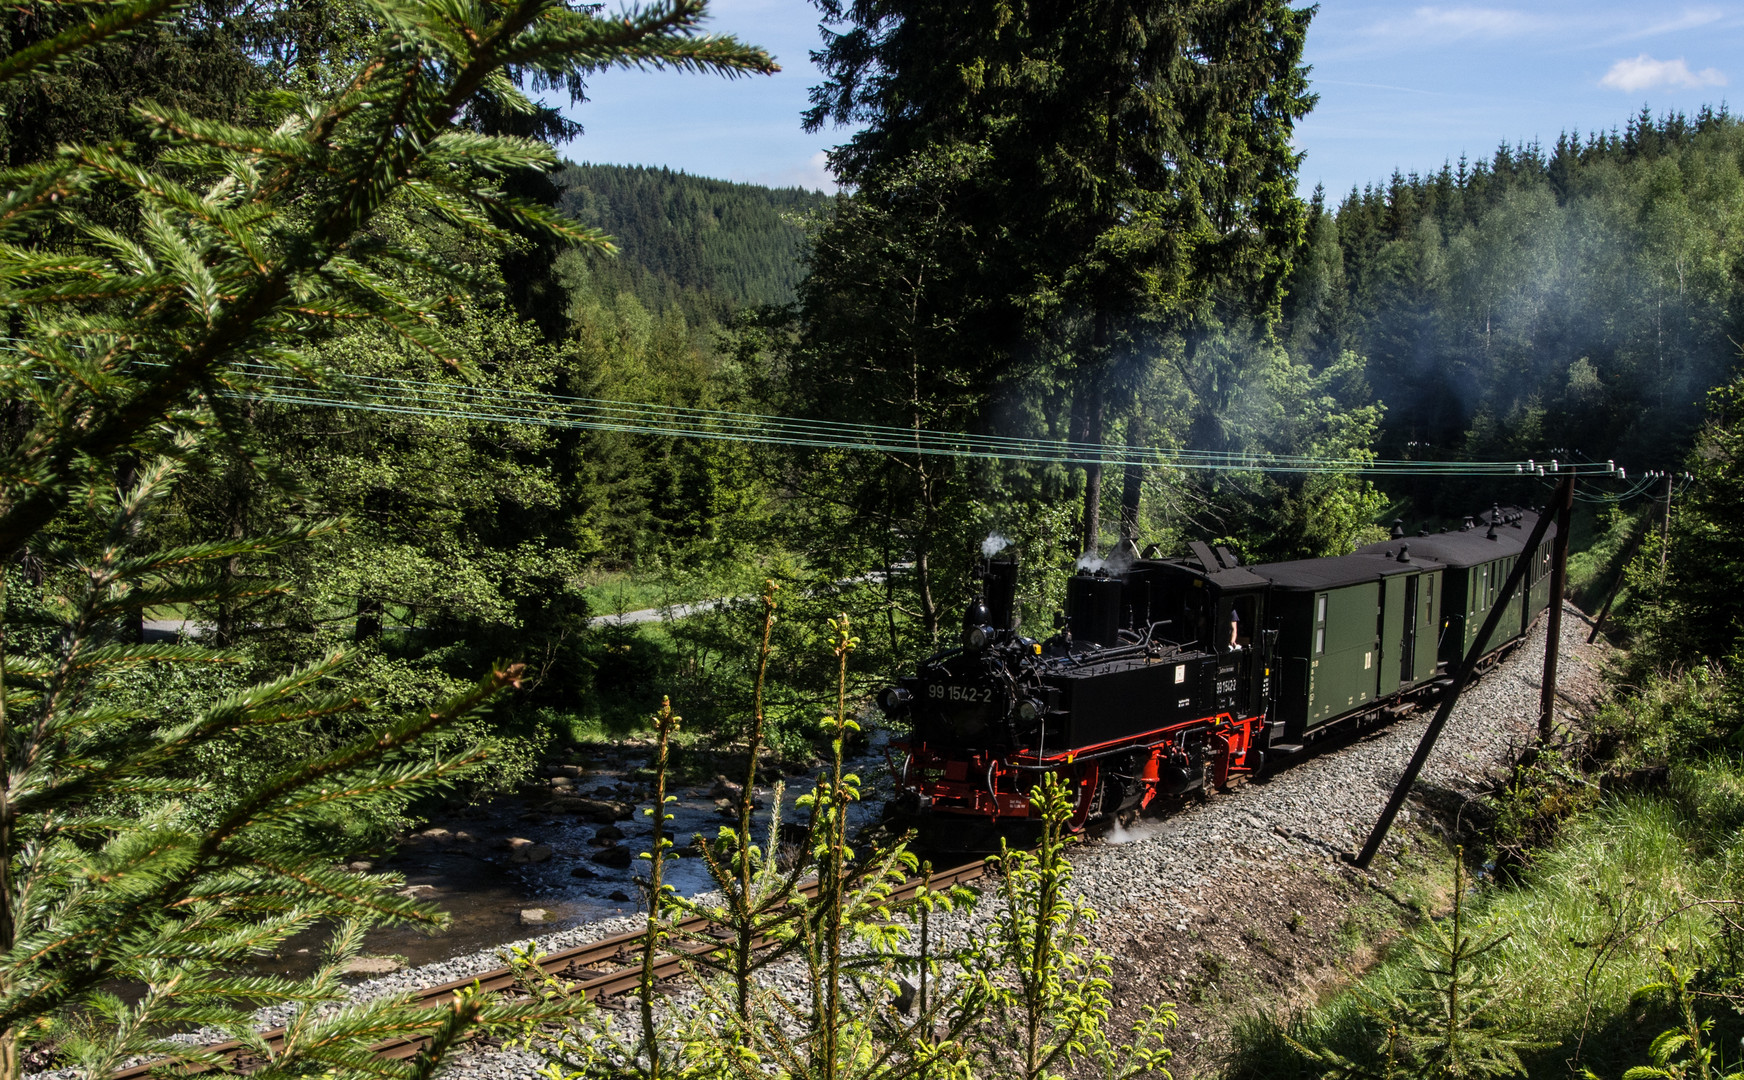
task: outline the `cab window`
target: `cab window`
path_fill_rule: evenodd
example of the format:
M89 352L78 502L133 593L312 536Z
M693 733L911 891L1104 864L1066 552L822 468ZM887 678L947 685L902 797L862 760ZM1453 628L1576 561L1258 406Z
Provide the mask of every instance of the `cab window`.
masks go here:
M1227 642L1230 626L1230 622L1234 623L1235 643L1244 646L1251 644L1255 630L1255 597L1245 596L1234 599L1231 604L1231 621L1224 623L1222 642Z

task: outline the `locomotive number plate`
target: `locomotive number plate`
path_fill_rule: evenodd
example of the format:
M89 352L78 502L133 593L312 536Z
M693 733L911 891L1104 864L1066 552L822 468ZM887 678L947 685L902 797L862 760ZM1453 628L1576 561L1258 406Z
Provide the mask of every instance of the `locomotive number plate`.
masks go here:
M927 689L930 698L953 701L991 703L994 697L994 690L990 687L932 684Z

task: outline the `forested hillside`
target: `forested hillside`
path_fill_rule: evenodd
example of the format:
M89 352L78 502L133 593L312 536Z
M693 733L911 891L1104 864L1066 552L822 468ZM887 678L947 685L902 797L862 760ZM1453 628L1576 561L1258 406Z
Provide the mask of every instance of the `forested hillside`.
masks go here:
M1501 146L1489 160L1447 166L1432 176L1394 176L1331 205L1317 192L1306 244L1291 284L1281 336L1294 354L1322 366L1349 349L1364 358L1371 388L1386 410L1376 446L1386 456L1502 458L1541 456L1558 447L1640 469L1675 467L1690 445L1707 390L1726 380L1737 359L1744 241L1737 219L1744 202L1744 125L1723 110L1655 119L1645 112L1609 133L1561 135L1553 148Z
M626 290L656 311L681 304L695 312L791 302L803 273L807 223L826 211L830 198L815 190L777 189L692 176L665 168L570 164L554 177L561 191L559 205L567 214L614 237L622 253L620 258L588 257L584 270L591 290L604 299Z

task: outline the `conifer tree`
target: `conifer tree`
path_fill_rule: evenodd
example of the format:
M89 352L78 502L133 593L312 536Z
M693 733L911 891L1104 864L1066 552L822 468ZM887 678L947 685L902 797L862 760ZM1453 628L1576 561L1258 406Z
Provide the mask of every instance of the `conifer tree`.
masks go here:
M986 166L956 193L953 216L980 247L980 261L930 286L935 308L950 311L955 296L1000 298L980 318L1013 373L1026 361L1044 357L1072 387L1075 439L1100 444L1109 423L1104 391L1116 356L1143 350L1155 334L1205 319L1218 298L1269 318L1305 223L1304 206L1293 190L1297 156L1288 144L1294 123L1312 104L1300 59L1308 15L1276 0L1146 0L1123 4L881 3L814 0L834 33L819 56L827 81L814 89L806 123L813 131L832 121L861 127L830 159L842 181L866 188L932 154L980 151ZM1097 544L1101 469L1086 468L1084 546Z
M264 370L320 383L328 376L307 346L324 329L364 320L384 325L437 360L463 368L436 328L435 306L465 293L465 283L417 248L396 246L363 230L396 200L489 237L511 229L604 250L606 238L502 191L502 173L556 164L549 148L533 139L485 135L462 122L482 96L512 114L534 110L518 79L566 80L611 64L737 73L774 70L768 56L728 38L698 34L702 0L667 0L612 16L547 0L386 0L365 5L372 32L359 63L338 65L262 103L269 124L245 127L142 101L135 114L160 145L155 166L126 144L65 147L51 158L6 171L0 203L0 291L14 340L0 374L13 425L0 455L0 555L29 547L61 569L43 587L59 598L60 628L38 643L9 620L0 676L0 1079L21 1073L20 1042L57 1030L90 1076L142 1051L200 1060L200 1051L160 1041L159 1033L186 1024L214 1025L249 1040L254 1005L290 1001L302 1011L282 1051L257 1046L270 1074L380 1072L367 1047L391 1035L427 1036L432 1044L406 1075L427 1077L449 1047L479 1020L535 1019L546 1006L508 1007L464 999L451 1010L418 1010L396 997L336 1011L338 965L369 921L438 922L437 912L391 895L392 877L346 875L306 832L316 814L441 784L477 757L466 751L432 760L413 745L519 680L519 665L499 665L470 691L284 771L237 797L216 825L195 827L168 802L147 816L103 813L119 797L190 793L178 765L220 740L356 709L361 702L330 687L341 657L279 675L189 717L120 708L104 696L104 672L125 666L233 662L234 656L190 646L117 643L114 629L148 607L211 601L241 585L206 568L316 537L332 526L307 524L274 538L213 541L153 553L140 542L142 524L213 429L235 422ZM0 86L26 81L98 44L165 18L169 0L123 0L90 8L88 19L0 59ZM234 974L230 966L326 919L343 925L332 960L310 984ZM95 551L56 545L54 531L70 504L110 522ZM98 221L105 199L131 204L139 227L125 230ZM101 990L116 978L143 982L147 993L130 1006ZM437 285L421 296L394 282L405 267ZM119 491L113 480L123 459L142 463Z

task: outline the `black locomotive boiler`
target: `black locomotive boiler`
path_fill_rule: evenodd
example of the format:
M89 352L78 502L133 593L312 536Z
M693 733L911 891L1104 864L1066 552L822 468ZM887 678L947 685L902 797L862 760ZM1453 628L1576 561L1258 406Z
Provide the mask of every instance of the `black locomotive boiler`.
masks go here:
M1420 699L1439 692L1480 628L1515 560L1532 558L1524 585L1483 650L1490 661L1518 644L1548 602L1552 526L1537 551L1524 551L1536 512L1499 506L1453 530L1372 544L1346 556L1243 566L1227 548L1190 543L1188 558L1160 558L1154 548L1117 569L1081 570L1067 582L1065 611L1056 632L1044 639L1026 636L1015 620L1017 562L996 557L985 566L982 595L968 606L961 646L935 654L879 695L879 705L904 731L893 815L924 827L934 843L970 847L987 842L989 832L1036 824L1029 793L1044 774L1058 774L1076 791L1074 826L1135 814L1167 797L1219 786L1344 727L1409 711Z

